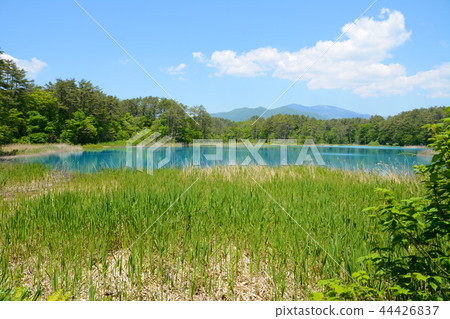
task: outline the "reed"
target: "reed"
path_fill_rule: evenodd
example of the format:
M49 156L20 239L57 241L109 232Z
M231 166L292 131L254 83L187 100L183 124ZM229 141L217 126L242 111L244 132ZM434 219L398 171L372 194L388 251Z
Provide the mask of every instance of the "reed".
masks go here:
M3 162L0 166L0 279L0 294L10 288L25 287L35 296L37 290L41 299L70 293L70 299L99 300L293 300L308 299L311 293L317 290L317 282L323 278L348 278L338 266L311 238L315 239L350 273L366 266L355 261L371 251L372 221L361 210L378 203L373 190L380 187L394 189L399 199L420 193L421 183L416 177L396 175L383 176L375 173L343 171L317 167L231 167L171 169L156 170L152 175L130 170L107 170L91 174L77 174L51 170L41 165L16 165ZM253 178L309 233L310 237L254 182ZM169 209L172 203L193 183L192 187Z
M18 156L23 156L41 154L45 154L59 152L68 152L81 151L82 147L78 145L71 145L64 143L45 143L43 144L10 144L2 146L2 150L6 152L14 152Z

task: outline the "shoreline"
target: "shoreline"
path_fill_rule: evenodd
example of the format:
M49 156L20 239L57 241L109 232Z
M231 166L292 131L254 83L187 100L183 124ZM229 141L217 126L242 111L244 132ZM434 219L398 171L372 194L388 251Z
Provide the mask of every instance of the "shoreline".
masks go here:
M111 145L107 144L70 145L65 143L56 143L54 144L11 144L1 147L5 151L9 151L18 150L19 154L13 155L4 155L0 156L0 161L11 160L13 159L47 155L59 153L87 151L88 152L102 151L108 149L126 148L126 144ZM351 144L314 144L318 147L347 147L382 148L395 147L409 149L424 149L415 156L432 156L436 154L425 146L417 145L400 146L382 145L375 146ZM163 146L178 147L193 146L192 142L188 144L176 143L168 143ZM285 144L276 144L264 143L263 147L277 147L280 145L287 145ZM245 147L245 144L241 142L237 142L236 147ZM303 144L296 144L292 145L286 144L289 146L303 146ZM222 143L225 148L230 145L229 143ZM133 147L138 147L134 145Z
M416 154L416 156L425 157L431 157L435 155L436 154L437 154L436 152L431 149L427 149L429 148L425 149Z
M12 160L13 159L30 157L35 156L40 156L54 154L58 153L75 152L83 151L82 146L78 145L71 145L64 143L55 143L53 144L12 144L6 145L1 148L4 151L12 151L17 150L19 154L13 155L4 155L0 156L0 161Z

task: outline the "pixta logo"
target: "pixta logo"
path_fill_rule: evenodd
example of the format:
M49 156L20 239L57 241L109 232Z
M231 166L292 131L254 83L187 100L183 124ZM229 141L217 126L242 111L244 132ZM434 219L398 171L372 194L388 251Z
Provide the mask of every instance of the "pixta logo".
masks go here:
M153 175L153 168L161 168L170 162L171 156L171 149L170 145L163 147L172 139L168 135L158 140L156 139L162 135L156 131L153 135L149 129L144 129L126 142L126 167L131 168L135 168L140 171L144 171L144 149L145 153L146 163L145 167L148 174ZM155 165L154 160L154 153L159 149L164 148L165 150L165 156L161 159ZM133 160L135 156L135 165L133 165Z
M192 165L198 167L203 163L212 162L230 166L246 166L253 163L257 165L266 166L266 162L259 152L266 141L263 139L259 140L254 144L247 139L241 139L242 144L246 148L248 155L239 162L236 155L237 143L236 139L230 139L226 146L222 140L212 139L195 139L192 145ZM172 150L170 144L171 138L167 136L157 139L162 135L156 132L152 134L149 129L145 129L127 141L126 156L126 166L130 168L135 168L140 171L144 171L144 167L147 173L152 175L154 169L159 169L170 163L172 156ZM304 142L294 165L314 164L314 162L322 167L325 163L313 140L309 139ZM274 139L270 141L270 145L275 147L279 154L279 165L288 165L288 146L297 146L297 139ZM215 147L215 153L202 154L201 147ZM224 148L226 148L228 156L224 159ZM159 150L163 150L163 155L161 158L161 152L155 153Z

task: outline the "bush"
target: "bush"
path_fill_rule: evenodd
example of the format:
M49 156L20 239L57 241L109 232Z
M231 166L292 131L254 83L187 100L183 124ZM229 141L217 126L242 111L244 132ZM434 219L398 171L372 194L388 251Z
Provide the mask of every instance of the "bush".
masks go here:
M48 135L48 134L42 132L40 133L31 133L29 136L29 140L31 143L35 143L40 144L47 143Z
M377 189L382 195L384 203L379 206L366 209L377 222L381 235L374 244L373 253L360 259L370 264L375 270L373 276L376 280L365 279L364 285L358 284L343 285L337 280L320 281L319 285L325 286L326 292L323 297L329 299L363 299L367 297L366 291L370 291L373 298L383 298L398 300L446 300L450 298L449 286L450 268L449 245L450 215L450 118L445 118L441 123L425 126L433 135L430 146L437 153L433 156L430 166L416 166L414 171L422 176L427 192L421 197L412 198L398 202L394 197L392 191L384 189ZM371 281L371 287L384 287L381 293L374 289L366 286ZM387 233L387 240L382 238Z

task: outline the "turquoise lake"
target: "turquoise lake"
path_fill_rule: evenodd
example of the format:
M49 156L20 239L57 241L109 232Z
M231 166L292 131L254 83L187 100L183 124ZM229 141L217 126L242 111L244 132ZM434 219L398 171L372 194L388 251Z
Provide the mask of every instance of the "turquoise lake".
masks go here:
M356 170L354 169L375 170L383 173L394 172L405 174L413 173L413 165L429 164L432 157L416 156L424 148L382 147L356 146L316 146L326 166L334 168ZM126 167L126 147L96 151L57 153L40 156L34 156L14 159L17 163L41 163L54 168L70 171L93 172L103 169L114 169ZM190 145L183 147L171 147L169 161L164 167L183 167L193 165L193 149ZM200 151L200 167L223 165L229 165L229 150L226 145L223 149L223 161L207 161L204 155L215 154L215 147L201 146ZM275 146L263 146L257 151L268 166L280 166L280 148ZM301 150L302 146L287 146L287 164L295 164ZM236 151L236 162L240 166L248 155L252 160L251 165L256 163L245 146L237 146ZM153 155L154 163L160 162L166 156L166 148L162 148L155 151ZM142 161L145 169L147 163L146 154L148 148L144 148ZM136 148L133 148L132 166L136 167ZM308 149L308 154L314 159L312 152Z

